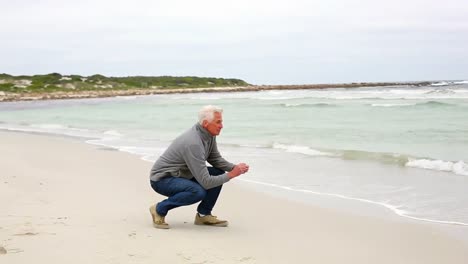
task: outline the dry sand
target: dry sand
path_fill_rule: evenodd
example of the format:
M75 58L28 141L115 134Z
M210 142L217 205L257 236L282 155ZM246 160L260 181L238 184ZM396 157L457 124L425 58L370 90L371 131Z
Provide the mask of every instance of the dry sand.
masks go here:
M39 263L276 263L436 263L468 264L468 244L428 225L355 215L333 209L325 209L281 199L247 189L234 180L226 184L214 213L231 221L228 228L197 226L192 224L196 206L180 208L172 211L166 219L173 228L169 230L153 229L148 208L150 204L162 199L149 186L148 172L152 164L129 154L85 144L76 139L20 133L0 132L1 173L0 180L0 263L10 264Z

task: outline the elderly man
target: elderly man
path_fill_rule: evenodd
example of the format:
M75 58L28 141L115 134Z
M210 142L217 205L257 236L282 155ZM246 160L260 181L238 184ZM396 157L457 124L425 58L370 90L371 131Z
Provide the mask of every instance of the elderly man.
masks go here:
M150 180L152 188L158 193L168 198L150 207L154 227L168 230L169 226L165 221L165 217L170 210L182 206L190 205L201 201L197 208L194 224L199 225L220 226L225 227L229 225L227 221L219 219L211 214L219 195L223 184L240 175L248 172L249 167L246 163L233 164L225 160L218 151L216 139L223 127L222 109L218 107L209 105L202 108L199 113L199 122L190 129L175 139L165 152L160 156L151 169ZM207 168L206 161L213 166Z

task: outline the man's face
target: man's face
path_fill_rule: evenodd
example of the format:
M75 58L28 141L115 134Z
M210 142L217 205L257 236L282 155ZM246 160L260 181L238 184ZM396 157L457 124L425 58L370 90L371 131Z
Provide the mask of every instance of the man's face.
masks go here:
M222 114L215 111L213 120L210 122L206 120L204 120L202 125L212 136L216 136L220 134L222 127L223 129L223 125Z

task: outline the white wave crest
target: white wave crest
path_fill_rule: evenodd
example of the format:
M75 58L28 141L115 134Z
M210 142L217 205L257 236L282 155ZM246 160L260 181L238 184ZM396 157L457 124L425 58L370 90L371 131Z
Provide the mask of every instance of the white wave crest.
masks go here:
M405 166L410 167L421 168L425 169L443 171L452 172L456 174L461 175L468 176L468 165L463 161L454 162L448 161L439 160L419 159L414 159L416 160L411 160L406 163Z
M115 130L107 130L109 131L105 131L103 134L105 135L117 137L122 137L123 135L117 131Z
M468 84L468 81L466 80L462 80L464 81L457 81L453 83L455 84Z
M57 124L34 124L30 126L32 127L42 129L68 129L68 127L63 125Z
M432 83L431 86L446 86L450 84L449 82L441 81L442 82Z
M294 96L288 97L284 96L282 97L261 97L253 98L253 99L269 101L274 100L283 100L296 99L307 98L305 97L292 97Z
M274 143L272 148L285 150L287 152L299 153L308 155L313 156L335 156L334 154L320 151L312 149L306 146L290 145L281 144L277 143Z
M285 107L295 107L303 105L304 104L296 103L298 104L294 104L290 103L292 104L284 104Z
M296 107L313 106L333 106L333 104L327 103L286 103L284 104L280 104L283 105L285 107Z
M394 107L407 106L411 106L416 105L416 103L412 104L406 103L408 104L393 104L387 103L385 104L371 104L371 106L376 107Z
M59 135L64 135L73 137L86 138L99 138L103 135L99 132L98 132L82 128L78 128L57 124L30 124L24 123L26 124L4 124L0 125L0 129L11 131L18 131L30 133L39 133Z

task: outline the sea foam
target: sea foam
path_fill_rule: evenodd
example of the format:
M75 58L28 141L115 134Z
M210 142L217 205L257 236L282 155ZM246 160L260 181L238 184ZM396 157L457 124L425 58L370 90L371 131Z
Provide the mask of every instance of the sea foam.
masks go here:
M316 150L313 149L306 146L292 145L287 145L278 143L274 143L272 148L285 150L286 152L290 152L303 154L311 156L335 156L335 155L331 153L323 152Z
M117 131L115 130L107 130L109 131L105 131L103 134L105 135L118 137L122 137L123 135Z
M388 103L384 103L378 104L380 103L374 103L376 104L371 104L371 106L376 107L395 107L408 106L412 106L417 104L415 102L414 104L408 103L396 104Z
M405 166L432 170L445 171L454 173L460 175L468 176L468 165L463 161L454 162L448 161L439 160L421 159L410 159L405 165Z

